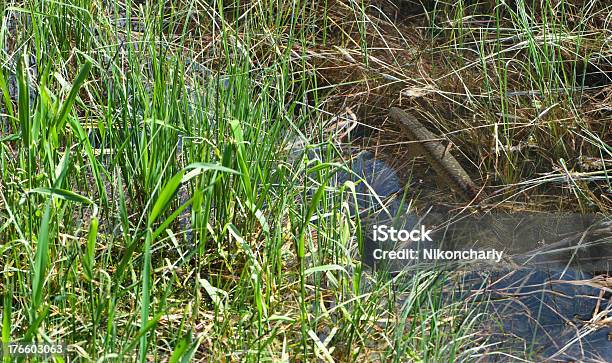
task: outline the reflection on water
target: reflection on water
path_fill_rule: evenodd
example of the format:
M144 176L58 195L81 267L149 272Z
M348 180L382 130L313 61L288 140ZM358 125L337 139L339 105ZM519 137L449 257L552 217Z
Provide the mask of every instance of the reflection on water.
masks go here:
M400 180L393 168L383 161L375 158L373 154L367 150L356 155L351 161L351 168L353 173L341 172L338 176L339 181L350 180L357 183L356 190L358 197L358 203L361 210L381 209L380 200L384 200L393 196L402 190ZM399 200L394 197L386 207L396 213L399 206ZM373 192L379 197L375 198Z
M592 283L594 275L608 270L591 271L555 264L534 265L508 269L508 265L496 271L483 272L476 270L465 272L461 288L463 299L479 299L489 301L487 311L494 319L488 319L483 326L483 332L488 337L491 344L488 359L504 361L513 360L507 355L525 352L531 352L521 358L537 361L548 359L556 361L612 361L612 317L611 290L604 282L600 284ZM338 182L363 179L366 183L359 183L357 187L359 213L369 220L364 225L385 222L406 228L412 227L419 221L419 217L407 211L400 201L402 188L400 180L393 168L369 152L362 152L352 160L352 170L354 174L342 173L338 176ZM365 242L364 262L372 267L371 251L380 245L371 240ZM383 204L389 213L383 212ZM599 248L594 254L602 252ZM609 247L609 235L606 242Z
M612 345L609 340L612 330L600 322L608 317L610 307L610 294L604 286L589 286L583 281L592 279L593 274L570 270L552 270L548 271L531 268L486 273L474 272L467 273L462 282L462 288L465 292L462 296L466 299L481 299L488 302L486 311L493 318L483 324L483 331L489 338L489 353L498 360L507 361L507 356L501 353L515 354L522 352L529 352L526 358L536 361L547 359L566 361L609 361L612 356Z

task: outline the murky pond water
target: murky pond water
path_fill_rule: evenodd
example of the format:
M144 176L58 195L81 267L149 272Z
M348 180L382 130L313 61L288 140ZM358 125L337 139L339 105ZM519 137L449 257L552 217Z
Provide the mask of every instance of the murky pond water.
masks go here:
M608 264L612 242L612 229L605 223L604 235L598 235L597 243L579 251L563 246L553 249L537 244L542 240L550 241L551 229L561 236L568 236L572 230L582 231L589 228L581 216L571 216L555 222L555 213L532 216L521 216L503 219L496 216L473 220L468 228L479 226L488 232L495 231L497 239L507 244L509 239L515 243L515 250L524 253L505 258L500 264L461 264L458 273L462 275L461 290L452 293L453 298L482 301L488 317L481 327L482 335L488 338L487 361L513 361L519 357L531 361L612 361L612 281L596 277L608 273ZM409 229L418 224L424 216L410 212L401 201L403 186L395 170L384 161L376 158L369 152L362 152L352 160L352 173L341 173L337 181L350 180L357 182L360 178L367 182L358 184L360 214L366 216L366 241L364 261L371 266L377 263L372 257L372 251L381 247L381 243L373 241L369 232L372 224L389 222L399 228ZM596 262L578 263L578 257L595 257ZM412 264L404 262L390 266L398 271ZM539 253L526 253L525 249L530 246ZM534 232L534 226L541 226L543 231ZM496 224L501 224L503 228L491 228ZM384 248L398 249L398 245ZM430 244L418 248L429 248Z
M529 268L490 275L487 287L491 301L488 309L497 321L486 328L491 336L492 351L531 351L533 360L550 359L568 361L600 360L605 361L612 359L611 327L604 323L610 316L610 291L604 286L589 286L585 281L593 279L593 274L574 270L542 270Z

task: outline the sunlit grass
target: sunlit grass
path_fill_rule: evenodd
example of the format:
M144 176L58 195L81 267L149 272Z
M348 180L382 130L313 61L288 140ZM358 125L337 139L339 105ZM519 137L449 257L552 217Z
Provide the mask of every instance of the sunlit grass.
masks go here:
M0 6L0 290L2 294L2 341L66 342L73 356L85 360L212 360L339 361L386 360L443 361L466 360L480 352L485 341L475 336L483 305L449 297L449 273L421 270L394 277L373 273L361 262L364 239L360 217L353 212L356 201L355 183L334 183L336 173L348 171L350 156L331 120L368 121L369 112L349 113L362 105L351 100L395 86L412 87L414 79L403 56L410 34L396 38L375 16L377 7L366 1L144 1L5 1ZM555 163L577 156L556 138L583 140L584 149L604 160L612 153L600 134L601 125L584 121L539 123L553 106L576 113L580 102L574 86L584 80L575 66L594 53L587 28L568 29L564 22L535 19L521 7L506 15L494 14L484 32L469 24L466 5L449 6L437 5L427 11L426 32L432 58L455 53L460 61L435 70L438 78L415 81L433 84L440 95L489 117L500 114L492 124L485 118L437 125L441 131L469 130L455 140L480 169L483 181L493 174L492 185L510 185L509 194L522 192L515 184L543 170L524 166L522 156L508 152L526 134L515 132L514 115L536 116L526 133ZM469 79L461 72L468 70L484 75L478 90L457 101L442 89L450 78ZM585 209L601 209L606 200L591 193L589 176L571 185ZM545 95L534 108L507 97L517 83ZM508 49L505 39L520 35L520 49ZM535 23L549 23L553 38L544 37ZM559 61L569 46L572 54L588 54ZM438 16L454 16L453 26L439 20ZM400 97L395 93L385 96L389 105ZM565 89L562 96L551 96L552 89ZM349 100L337 108L337 96ZM558 38L572 41L559 46ZM503 21L513 22L509 31Z

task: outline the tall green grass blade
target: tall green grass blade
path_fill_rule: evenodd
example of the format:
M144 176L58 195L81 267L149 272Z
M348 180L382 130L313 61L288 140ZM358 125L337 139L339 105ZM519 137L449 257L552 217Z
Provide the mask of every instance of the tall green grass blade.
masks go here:
M11 119L15 117L13 105L10 95L8 87L4 74L4 73L0 68L0 89L2 92L2 96L3 104L8 114L8 115Z
M78 138L81 145L89 160L91 169L97 188L101 200L100 204L106 206L108 203L106 189L103 182L102 175L99 164L100 164L96 158L92 147L88 137L80 122L75 118L70 118L70 124L71 128L75 134Z
M241 171L241 180L243 184L247 197L252 204L254 202L254 198L249 169L249 166L247 165L246 156L245 143L242 128L240 122L233 118L230 122L232 133L236 143L236 157L239 167Z
M50 196L54 196L60 199L72 202L80 203L86 205L94 205L94 202L88 198L71 191L57 188L44 188L35 188L28 191L28 193L33 193Z
M94 280L93 279L93 273L95 261L95 250L96 242L98 231L98 217L93 217L90 222L90 226L87 239L86 253L83 259L83 267L86 278L90 281Z
M179 363L186 362L189 357L190 349L189 349L192 344L192 338L190 333L181 338L177 343L169 359L168 363Z
M147 224L150 228L158 217L159 217L166 207L174 195L182 181L185 171L183 170L173 176L166 184L160 193L149 215Z
M143 258L142 283L141 302L141 328L143 331L140 338L139 351L139 360L144 363L146 361L147 345L147 332L146 328L150 327L149 314L150 304L151 270L151 255L152 233L148 231L144 243Z
M36 320L37 315L36 312L42 303L44 284L47 276L47 272L49 256L49 231L51 215L51 198L47 201L38 236L36 243L37 243L32 274L32 298L31 303L30 318L32 322Z
M12 307L13 291L12 282L9 278L5 278L4 281L5 290L3 296L2 324L2 348L6 347L11 340L11 329ZM10 358L7 353L5 356L3 353L3 362L6 363L10 362Z
M153 233L153 235L152 239L154 240L178 217L191 205L193 201L193 197L192 197L178 208L167 218L160 225Z
M80 70L72 85L71 89L68 96L62 104L58 115L55 124L58 130L62 130L64 128L68 115L71 110L73 105L80 90L88 76L91 69L92 65L91 61L87 60Z
M193 170L187 174L183 180L185 182L198 175L209 170L213 171L217 171L231 174L240 175L240 172L235 170L218 164L198 162L194 162L196 163L192 163L185 167L186 170Z
M162 317L162 313L159 313L152 318L148 320L146 324L140 328L137 334L132 341L123 348L120 355L124 356L131 352L135 348L137 344L143 340L150 331L155 329L158 323L160 318ZM139 360L146 359L146 352L143 352Z

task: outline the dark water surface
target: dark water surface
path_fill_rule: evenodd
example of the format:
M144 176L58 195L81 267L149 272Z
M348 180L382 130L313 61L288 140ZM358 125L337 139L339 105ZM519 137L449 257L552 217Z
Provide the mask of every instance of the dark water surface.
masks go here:
M532 361L612 361L612 299L612 290L603 283L598 285L593 278L609 271L605 257L610 258L611 234L597 237L596 243L581 251L580 257L595 257L597 264L592 262L581 264L576 262L576 250L559 248L561 252L536 254L523 253L517 258L495 265L478 264L471 268L462 265L463 278L460 292L452 293L453 298L486 300L486 311L491 318L482 325L482 334L488 338L489 345L485 361L514 361L518 357ZM364 262L370 266L376 265L371 256L373 250L381 247L381 243L372 241L369 228L372 224L385 222L408 229L418 224L422 217L408 210L405 203L401 203L404 188L394 169L369 152L362 152L355 157L352 163L353 174L341 173L338 177L338 182L363 179L369 184L369 188L363 183L358 184L360 214L366 218L366 241ZM583 231L588 224L582 216L571 215L563 219L551 213L550 215L522 216L501 221L502 228L490 228L495 224L500 224L500 218L494 216L477 222L483 229L497 232L497 238L505 243L514 243L515 250L522 252L529 246L535 246L542 241L552 241L552 229L562 236L567 236L572 230ZM406 263L393 266L397 270L410 264ZM511 222L524 224L513 230ZM535 234L533 226L543 226Z

